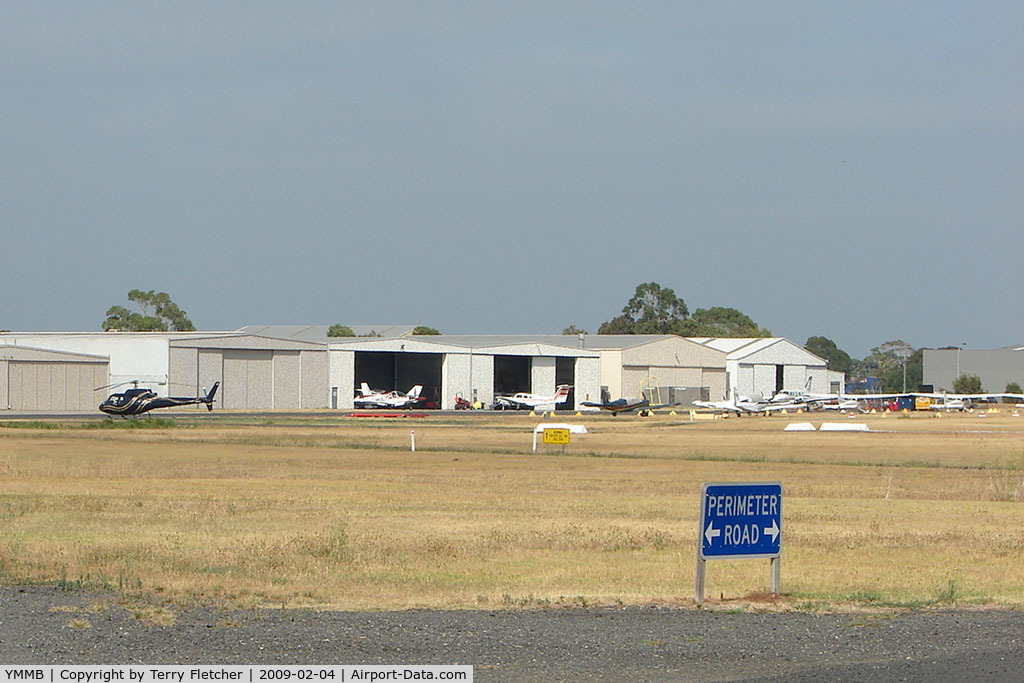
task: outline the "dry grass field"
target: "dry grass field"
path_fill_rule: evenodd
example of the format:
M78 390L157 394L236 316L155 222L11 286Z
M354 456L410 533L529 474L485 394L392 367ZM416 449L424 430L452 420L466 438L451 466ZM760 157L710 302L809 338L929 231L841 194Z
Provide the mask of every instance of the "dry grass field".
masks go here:
M0 583L53 582L71 586L115 588L126 595L170 601L360 609L425 607L468 608L645 603L692 604L701 481L781 481L784 486L782 596L772 607L813 609L943 605L1024 606L1024 421L1009 410L996 414L863 416L873 433L783 432L789 421L846 421L832 414L692 421L686 416L557 417L589 428L569 445L532 447L532 427L545 419L522 414L434 415L424 419L354 419L323 414L246 420L218 412L211 419L155 420L149 423L0 424ZM744 607L769 586L768 560L717 560L708 563L707 588L710 606ZM415 430L417 451L410 451L410 431Z

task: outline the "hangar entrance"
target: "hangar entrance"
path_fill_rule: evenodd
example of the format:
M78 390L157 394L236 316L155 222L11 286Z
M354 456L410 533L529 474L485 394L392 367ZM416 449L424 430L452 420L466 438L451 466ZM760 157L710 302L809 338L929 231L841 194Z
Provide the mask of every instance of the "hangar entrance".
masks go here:
M353 388L353 395L357 393L360 383L365 382L374 390L384 392L394 390L404 393L409 391L414 385L419 384L423 386L422 396L426 399L428 407L438 407L441 391L443 354L406 352L379 352L357 351L354 358L355 384Z
M495 355L494 360L494 395L510 395L520 392L530 392L532 388L532 357L526 356Z
M555 406L560 409L571 409L576 405L575 394L575 369L576 359L571 357L557 357L556 362L555 383L556 385L566 384L570 385L570 391L566 403Z

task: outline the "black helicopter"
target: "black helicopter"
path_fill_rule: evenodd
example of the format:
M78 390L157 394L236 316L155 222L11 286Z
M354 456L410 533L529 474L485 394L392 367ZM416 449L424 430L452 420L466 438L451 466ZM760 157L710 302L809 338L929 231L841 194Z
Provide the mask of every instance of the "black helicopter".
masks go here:
M99 405L99 410L110 415L131 416L139 415L154 409L199 404L205 404L208 410L212 412L214 398L220 383L216 382L205 396L187 397L163 397L148 388L139 388L137 379L123 384L133 384L133 388L127 390L122 393L111 394L108 398Z

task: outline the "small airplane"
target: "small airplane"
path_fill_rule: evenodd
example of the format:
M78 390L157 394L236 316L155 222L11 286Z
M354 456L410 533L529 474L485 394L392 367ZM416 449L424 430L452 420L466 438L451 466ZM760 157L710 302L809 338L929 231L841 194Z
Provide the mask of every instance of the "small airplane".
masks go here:
M517 393L512 396L500 396L495 398L494 409L513 409L517 410L524 409L532 410L541 406L554 405L565 403L569 395L571 385L564 384L558 386L553 396L540 396L524 392Z
M692 401L692 405L701 408L709 409L719 412L732 412L738 415L742 415L755 412L755 406L759 405L746 396L742 396L731 399L724 397L722 401L710 401L696 400ZM732 391L732 396L737 396L735 387Z
M98 406L100 411L112 415L119 415L123 417L139 415L155 409L201 404L205 404L208 410L212 412L214 398L220 383L215 382L209 392L204 395L193 397L161 397L149 388L139 388L137 379L123 384L133 384L133 388L127 390L121 393L112 394ZM108 388L122 385L112 385Z
M812 376L808 376L803 390L791 389L783 389L777 392L769 401L770 403L801 402L829 401L837 398L837 394L821 394L811 392Z
M791 410L807 408L807 401L801 398L793 396L787 393L781 392L769 399L756 400L746 396L738 396L735 387L731 394L737 398L731 399L726 398L721 401L708 401L696 400L691 403L696 407L714 410L718 412L732 412L738 415L755 414L769 414L774 411Z
M359 391L360 395L354 399L354 406L361 408L382 408L399 409L408 408L419 402L423 385L414 385L406 394L397 391L381 392L372 391L366 382L362 382Z
M651 405L649 400L645 399L631 399L621 398L616 400L607 402L599 402L583 401L579 405L586 407L598 408L603 411L609 412L614 416L623 413L627 413L637 411L640 415L645 416L655 409L670 407L679 403L668 403L655 405Z

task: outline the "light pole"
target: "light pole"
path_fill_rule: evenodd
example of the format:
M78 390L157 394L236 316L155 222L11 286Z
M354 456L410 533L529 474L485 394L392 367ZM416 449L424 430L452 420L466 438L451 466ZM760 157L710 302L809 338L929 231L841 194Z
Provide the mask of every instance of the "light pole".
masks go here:
M956 365L956 376L954 379L954 383L959 379L961 375L960 356L961 349L966 346L966 342L965 342L957 346Z

